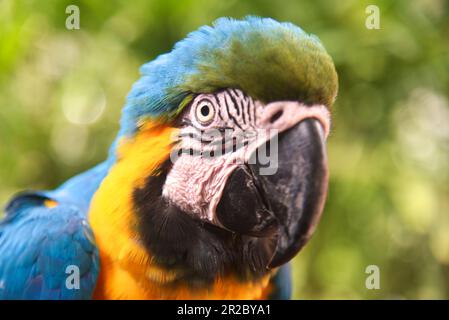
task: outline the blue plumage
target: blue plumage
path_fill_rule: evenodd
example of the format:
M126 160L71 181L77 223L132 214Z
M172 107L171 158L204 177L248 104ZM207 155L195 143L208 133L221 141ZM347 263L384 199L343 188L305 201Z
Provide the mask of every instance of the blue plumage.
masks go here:
M95 286L99 270L99 257L92 232L86 220L90 199L107 173L110 164L106 162L70 180L54 191L46 192L25 192L15 197L6 208L6 216L0 224L0 288L0 299L90 299ZM78 289L65 285L70 273L67 266L75 266L79 269L80 285ZM49 208L44 204L49 200L58 202L57 207Z
M228 18L217 19L212 26L204 26L195 31L190 33L187 37L176 44L171 52L159 56L154 60L143 65L140 70L142 76L133 86L127 98L122 117L120 135L133 135L141 118L150 117L162 117L176 110L192 89L189 83L194 76L206 77L211 74L219 74L223 72L214 57L215 52L229 50L232 40L238 39L241 43L249 42L254 40L254 34L263 35L267 41L276 39L283 32L291 33L295 39L308 39L320 50L324 50L318 38L305 32L299 27L290 23L281 23L270 18L250 17L240 20L236 20ZM209 83L209 90L216 90L229 81L223 74L223 79L215 79L215 83ZM202 88L201 92L206 92L207 88ZM234 83L234 87L239 87L238 83ZM235 79L231 82L239 81Z
M269 299L274 300L287 300L291 298L292 294L292 272L291 263L289 262L279 268L276 274L270 281L271 286L272 290L271 294L269 295Z
M5 221L0 225L0 250L2 254L0 258L0 298L7 299L81 299L90 297L94 288L99 269L98 260L98 253L91 237L86 235L91 232L83 213L73 205L60 205L54 208L46 208L43 204L44 198L38 195L28 194L15 199L8 209L8 215ZM80 289L69 290L66 285L67 276L66 268L71 265L77 266L80 271Z

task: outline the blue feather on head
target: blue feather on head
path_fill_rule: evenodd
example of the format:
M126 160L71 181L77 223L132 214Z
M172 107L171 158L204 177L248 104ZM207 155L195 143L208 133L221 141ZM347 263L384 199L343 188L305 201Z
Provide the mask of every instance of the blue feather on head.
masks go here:
M269 18L262 18L250 16L242 20L223 18L217 20L210 26L204 26L193 32L176 44L171 52L159 56L154 60L143 65L140 70L142 76L133 86L127 98L122 117L120 136L133 134L138 128L138 123L145 118L159 118L163 121L171 120L177 113L182 103L190 94L211 92L228 87L239 88L256 98L266 102L278 100L303 100L303 102L320 102L330 106L335 99L337 88L337 77L332 60L316 36L308 34L292 23L281 23Z

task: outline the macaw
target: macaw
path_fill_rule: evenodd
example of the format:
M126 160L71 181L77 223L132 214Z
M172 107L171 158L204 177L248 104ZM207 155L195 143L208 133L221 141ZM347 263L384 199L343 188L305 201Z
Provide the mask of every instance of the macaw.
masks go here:
M332 60L317 37L292 24L252 16L240 20L222 18L191 33L169 52L142 66L141 77L132 87L123 109L120 129L105 161L93 168L67 181L55 190L21 192L7 204L4 217L0 224L0 299L288 299L291 294L291 270L289 262L309 240L319 221L327 195L328 175L325 143L330 127L330 110L337 93L337 74ZM273 158L263 158L263 147L274 153Z

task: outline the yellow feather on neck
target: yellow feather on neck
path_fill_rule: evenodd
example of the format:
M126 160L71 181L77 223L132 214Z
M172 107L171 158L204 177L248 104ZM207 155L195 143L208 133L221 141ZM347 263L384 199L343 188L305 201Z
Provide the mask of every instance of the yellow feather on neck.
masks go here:
M193 291L186 285L166 286L171 282L177 279L178 274L174 271L164 269L154 264L151 257L142 245L137 230L137 223L133 208L133 201L132 196L135 189L143 186L146 180L162 162L168 158L171 150L172 138L178 129L147 122L134 137L120 141L117 153L117 162L111 169L93 198L89 214L89 220L95 236L100 253L100 273L94 297L100 299L195 299L199 298L216 299L252 299L264 297L264 288L268 286L269 275L256 283L242 283L234 279L217 279L210 289L197 289Z

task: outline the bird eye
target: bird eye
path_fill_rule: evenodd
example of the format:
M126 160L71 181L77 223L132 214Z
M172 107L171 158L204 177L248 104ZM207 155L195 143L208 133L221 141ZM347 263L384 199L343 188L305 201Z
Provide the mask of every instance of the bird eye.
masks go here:
M215 110L213 106L210 102L206 101L202 101L197 105L196 112L196 117L199 122L204 125L205 124L209 124L214 118L215 114Z

